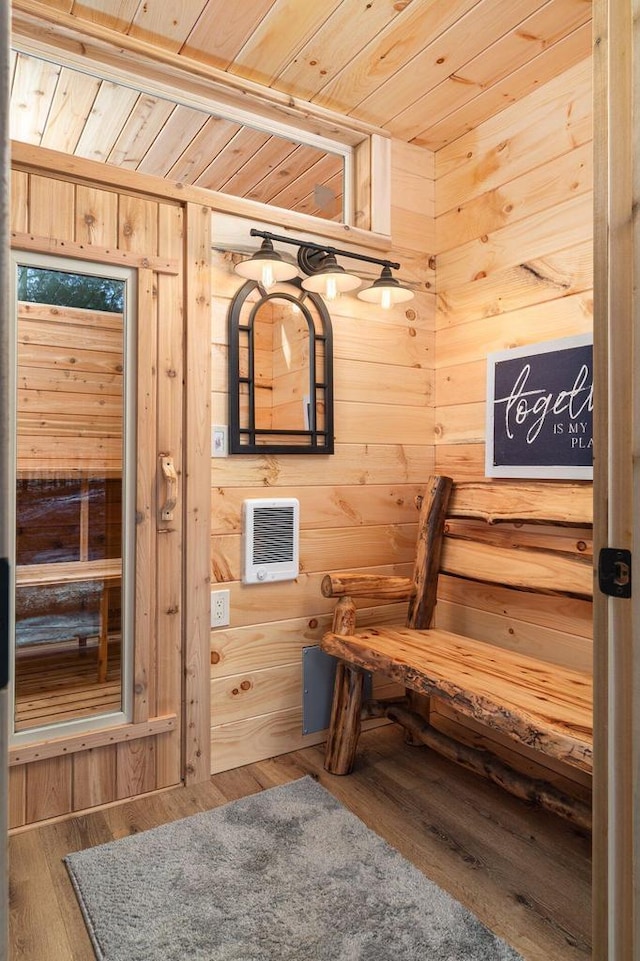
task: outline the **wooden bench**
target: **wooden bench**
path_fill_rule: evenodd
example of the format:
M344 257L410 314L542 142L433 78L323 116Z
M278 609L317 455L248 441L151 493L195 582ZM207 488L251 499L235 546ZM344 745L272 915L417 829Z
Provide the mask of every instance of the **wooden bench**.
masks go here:
M543 779L533 780L487 751L456 740L429 723L429 699L438 698L454 707L457 712L535 750L587 773L592 769L592 672L573 669L513 651L503 646L431 626L436 606L439 573L487 585L487 589L525 591L532 606L544 595L557 595L560 611L567 598L592 598L593 572L589 548L592 511L590 486L564 483L467 483L453 486L449 477L431 477L421 505L414 578L343 573L326 575L321 586L324 596L339 598L331 631L322 638L321 649L339 658L325 762L328 772L347 775L353 767L362 718L385 717L403 725L411 742L425 744L470 769L487 776L516 795L544 806L588 829L591 825L590 805ZM410 601L405 625L382 623L357 630L354 597ZM406 697L363 703L364 671L380 673L404 686Z
M100 597L98 633L98 659L97 663L98 683L106 683L108 664L109 595L112 588L120 585L122 573L122 560L118 558L109 559L46 563L16 566L16 587L37 587L49 585L62 585L93 581L103 582Z

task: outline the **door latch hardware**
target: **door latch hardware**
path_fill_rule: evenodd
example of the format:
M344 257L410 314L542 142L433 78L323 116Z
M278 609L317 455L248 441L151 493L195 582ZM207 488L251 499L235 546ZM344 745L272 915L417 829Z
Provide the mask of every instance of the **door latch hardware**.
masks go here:
M174 511L176 507L177 499L177 490L178 482L177 475L172 456L162 454L161 459L161 467L166 486L166 498L161 510L161 521L169 521L174 519Z
M613 548L602 548L599 555L598 572L599 588L601 592L609 596L623 598L631 598L631 554L629 550Z

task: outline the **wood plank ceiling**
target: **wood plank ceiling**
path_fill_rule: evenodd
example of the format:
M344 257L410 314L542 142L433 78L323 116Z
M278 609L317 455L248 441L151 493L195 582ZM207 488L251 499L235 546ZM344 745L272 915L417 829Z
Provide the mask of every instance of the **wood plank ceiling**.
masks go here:
M39 9L51 23L52 13L81 30L113 30L177 56L187 66L195 61L385 130L398 139L437 150L591 54L591 0L322 0L240 0L173 0L14 0L14 8L37 19ZM138 89L19 53L14 59L11 117L13 138L68 152L330 218L341 218L342 157L159 97Z

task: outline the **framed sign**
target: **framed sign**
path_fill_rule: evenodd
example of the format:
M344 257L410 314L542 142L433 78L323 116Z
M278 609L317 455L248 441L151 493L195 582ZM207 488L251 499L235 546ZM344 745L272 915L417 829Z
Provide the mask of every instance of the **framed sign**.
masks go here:
M563 478L588 479L593 478L593 342L591 333L489 354L487 360L486 476L501 477Z

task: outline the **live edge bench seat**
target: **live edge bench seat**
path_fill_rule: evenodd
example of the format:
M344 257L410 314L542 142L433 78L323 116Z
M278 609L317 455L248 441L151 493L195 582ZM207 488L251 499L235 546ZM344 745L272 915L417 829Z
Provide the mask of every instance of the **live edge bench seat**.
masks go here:
M353 767L362 717L386 717L403 725L413 743L423 743L491 779L520 797L542 804L585 828L590 828L590 809L584 801L567 795L549 782L531 779L513 770L491 753L455 741L429 723L429 696L445 701L458 712L538 752L589 773L592 767L592 672L569 668L450 631L419 625L431 623L435 607L439 569L465 571L465 577L496 584L500 559L506 572L499 575L500 585L533 592L589 598L592 580L591 559L567 548L571 538L557 540L556 548L547 526L539 534L520 532L520 520L508 538L495 532L485 540L475 518L465 527L456 528L452 517L472 510L463 496L450 508L451 479L436 476L430 479L422 508L414 579L355 574L328 575L323 582L323 594L339 598L332 630L322 638L322 650L339 658L325 764L330 773L347 774ZM354 596L409 600L408 626L383 624L356 629ZM381 674L405 686L406 697L362 704L364 670ZM472 557L475 536L483 562L474 570L466 570L464 560L454 560L455 544L449 560L442 543L451 531L459 539L465 539ZM565 515L565 508L530 503L524 503L514 512L528 521L558 521L557 514ZM584 492L577 486L569 524L588 524L590 508ZM510 505L510 487L487 487L479 493L481 501L501 496ZM484 521L496 522L496 515L481 504L478 509ZM573 492L552 487L553 497ZM584 552L583 532L576 540ZM513 504L507 508L507 520L513 513Z

